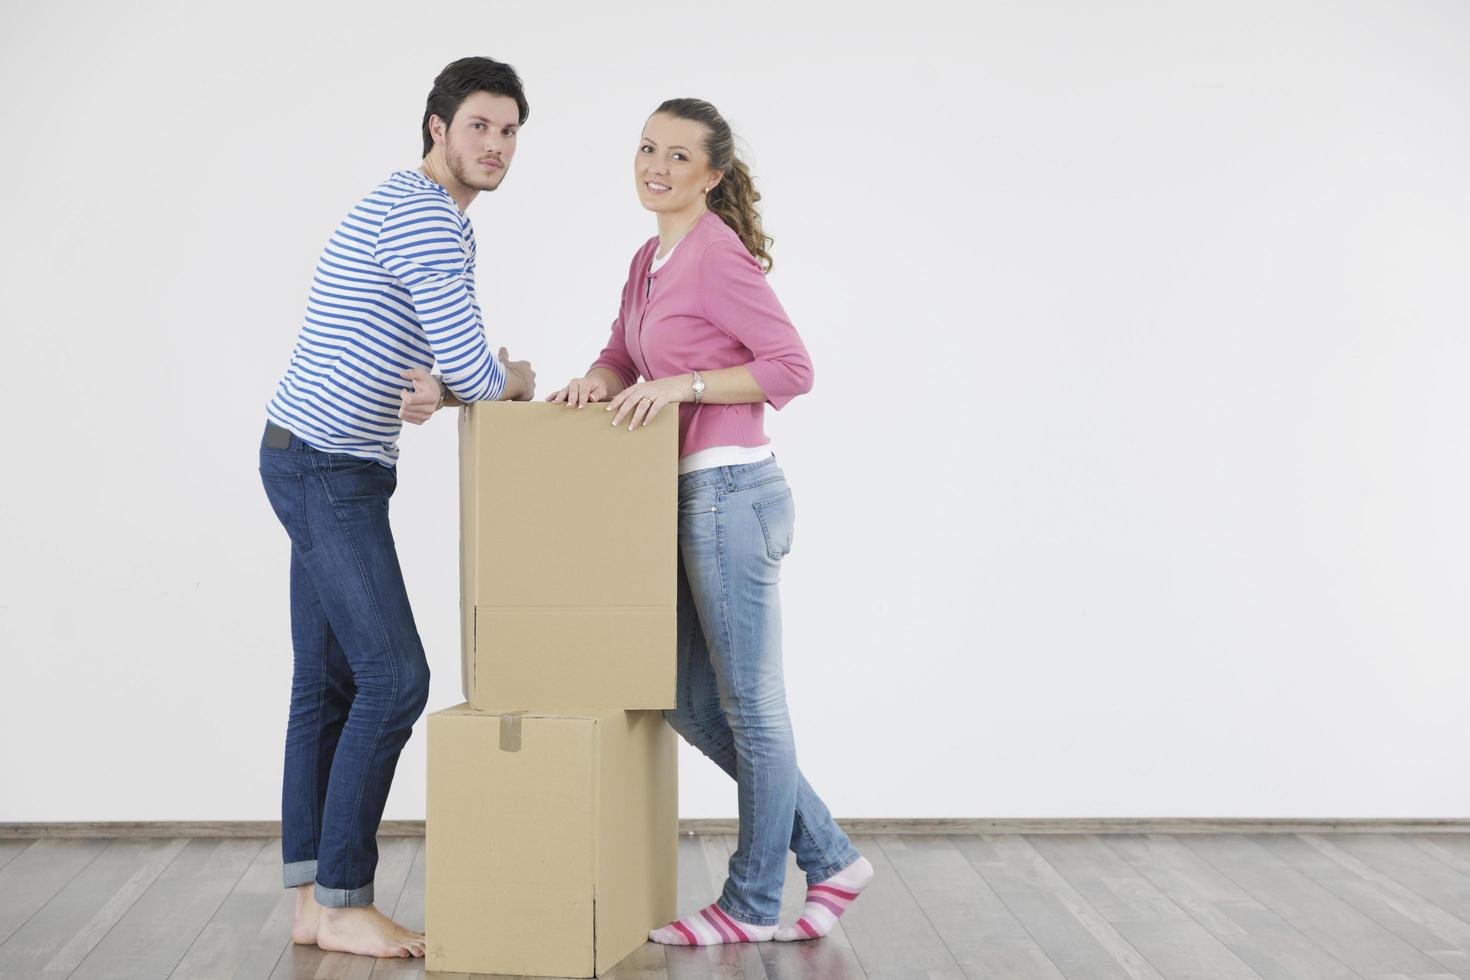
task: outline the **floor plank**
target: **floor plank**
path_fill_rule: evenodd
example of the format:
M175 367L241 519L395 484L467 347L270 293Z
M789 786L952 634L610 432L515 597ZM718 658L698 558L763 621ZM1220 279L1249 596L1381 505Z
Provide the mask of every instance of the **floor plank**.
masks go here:
M136 978L153 980L170 974L266 843L262 840L194 840L190 841L90 950L71 976L77 980L132 980Z
M187 951L172 975L179 978L202 977L267 977L290 941L289 933L294 912L295 893L283 887L280 843L279 839L267 841Z
M1217 980L1261 980L1260 975L1105 843L1094 835L1038 835L1026 838L1040 855L1132 946L1165 978L1208 977Z
M1095 909L1048 864L1025 837L984 835L958 840L960 850L1065 976L1095 978L1099 980L1163 980L1157 970Z
M1182 838L1163 835L1110 835L1102 839L1161 891L1266 980L1299 980L1308 976L1317 980L1360 980L1359 975L1300 932L1291 922L1271 911L1183 844Z
M14 857L0 871L0 942L5 942L100 854L107 848L109 841L96 839L80 839L52 840L36 840Z
M1410 841L1389 834L1334 834L1332 840L1338 848L1397 881L1417 894L1461 919L1470 921L1470 872L1438 859ZM1446 843L1447 850L1470 858L1470 840L1462 838Z
M262 980L271 976L281 960L293 946L290 935L294 920L295 906L295 891L280 887L278 899L240 961L233 976L233 980ZM279 877L276 884L281 885Z
M32 845L35 841L24 839L10 839L0 838L0 870L17 856Z
M1443 863L1465 874L1470 874L1470 849L1462 854L1456 844L1466 839L1461 835L1439 834L1421 834L1417 835L1404 835L1401 839L1405 840L1435 857Z
M1005 977L1020 980L1060 980L1062 973L956 846L952 836L903 836L884 836L878 839L890 866L903 881L967 977Z
M1447 972L1463 978L1470 978L1470 924L1449 913L1341 848L1329 838L1317 835L1267 835L1255 839L1265 848L1436 962Z
M0 947L0 976L8 977L41 972L64 976L72 972L92 949L187 845L186 839L138 840L113 840Z
M667 965L663 946L650 941L637 948L613 967L602 975L603 980L661 980L668 976Z
M1186 845L1268 908L1289 920L1295 927L1344 964L1366 978L1395 974L1432 974L1444 972L1432 960L1251 839L1243 836L1205 835L1183 839Z

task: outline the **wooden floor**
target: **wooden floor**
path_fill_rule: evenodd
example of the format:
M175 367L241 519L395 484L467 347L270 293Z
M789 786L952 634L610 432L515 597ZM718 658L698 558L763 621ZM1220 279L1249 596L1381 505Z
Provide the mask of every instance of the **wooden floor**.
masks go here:
M1470 980L1470 834L1246 834L875 836L853 838L877 868L878 877L833 935L819 942L694 949L643 946L606 976L640 980L717 977L768 978L1159 978L1319 980ZM281 888L278 840L198 839L85 839L0 840L0 978L397 978L423 975L422 961L378 961L289 945L291 894ZM383 839L376 903L404 923L422 927L424 858L421 838ZM733 842L730 836L685 836L680 842L680 913L691 911L715 898ZM801 905L802 880L792 867L786 887L786 917Z

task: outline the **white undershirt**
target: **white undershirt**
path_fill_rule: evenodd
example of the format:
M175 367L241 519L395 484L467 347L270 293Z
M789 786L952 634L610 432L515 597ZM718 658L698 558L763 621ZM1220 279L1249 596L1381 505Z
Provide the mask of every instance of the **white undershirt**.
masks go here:
M769 445L749 447L731 445L711 447L697 451L681 458L679 462L678 473L682 475L702 469L724 466L733 466L759 462L774 454Z
M774 454L768 445L752 447L730 445L710 447L682 457L679 462L678 473L682 475L702 469L724 466L742 465L761 461ZM653 273L668 261L678 246L677 242L661 259L656 253L651 262L649 272Z
M678 242L661 258L655 253L649 269L650 274L658 270L662 265L666 263L678 246Z

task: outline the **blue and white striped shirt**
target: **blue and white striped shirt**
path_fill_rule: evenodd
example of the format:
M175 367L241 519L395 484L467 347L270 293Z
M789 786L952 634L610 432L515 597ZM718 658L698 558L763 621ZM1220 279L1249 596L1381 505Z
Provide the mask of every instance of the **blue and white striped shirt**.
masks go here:
M303 323L287 370L267 408L267 416L317 450L369 458L387 466L396 465L401 390L409 386L399 373L410 368L438 366L450 391L463 402L497 400L506 384L502 367L487 345L475 289L476 246L472 226L445 189L416 170L396 170L349 212L333 233L318 262Z

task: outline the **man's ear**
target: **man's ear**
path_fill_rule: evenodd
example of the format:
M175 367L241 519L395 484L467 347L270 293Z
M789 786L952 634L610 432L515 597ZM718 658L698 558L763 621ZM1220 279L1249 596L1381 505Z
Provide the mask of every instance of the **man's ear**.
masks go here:
M446 141L446 135L447 125L443 119L436 114L430 114L429 126L430 134L436 145L442 146Z

